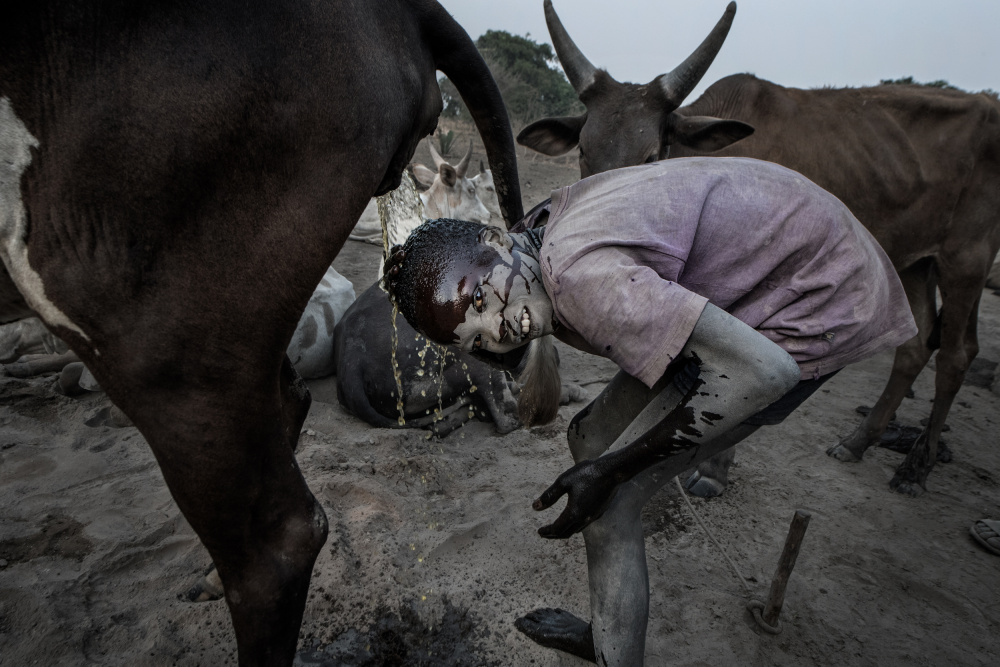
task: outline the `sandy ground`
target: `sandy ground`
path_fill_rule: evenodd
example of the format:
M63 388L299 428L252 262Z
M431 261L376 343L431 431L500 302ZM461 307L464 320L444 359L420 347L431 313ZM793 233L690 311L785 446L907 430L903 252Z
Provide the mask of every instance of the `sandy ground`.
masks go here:
M934 470L927 493L915 500L890 492L887 484L902 455L878 448L859 464L839 464L823 451L856 425L855 406L873 403L887 376L891 359L886 355L845 370L781 426L761 430L741 448L726 496L693 505L759 597L765 595L794 509L805 508L813 515L787 594L780 636L761 633L745 608L748 594L671 486L655 498L644 513L652 594L647 647L648 665L990 665L1000 656L1000 558L987 553L968 537L970 523L984 516L1000 517L1000 396L970 384L961 389L945 435L955 460ZM474 423L443 440L427 440L422 432L374 429L348 414L337 404L334 381L312 382L314 402L297 453L304 475L330 518L330 536L316 564L300 645L317 648L313 658L300 657L299 664L358 665L572 665L579 660L535 646L513 628L515 617L538 606L559 606L587 616L586 560L581 536L560 543L541 539L533 531L556 514L536 515L530 501L572 462L565 443L566 424L582 403L562 408L555 424L498 437L487 423ZM101 394L72 400L55 393L53 376L28 381L0 378L0 665L235 665L234 641L224 602L193 604L178 599L210 560L172 500L143 437L133 428L88 427L86 421L109 403ZM574 162L526 161L521 167L526 205L532 205L552 187L576 179ZM562 348L564 376L595 396L616 371L612 363ZM377 248L349 242L334 265L362 291L374 278ZM1000 297L985 291L982 302L980 359L1000 361ZM926 370L898 414L905 423L915 423L928 414L934 375Z

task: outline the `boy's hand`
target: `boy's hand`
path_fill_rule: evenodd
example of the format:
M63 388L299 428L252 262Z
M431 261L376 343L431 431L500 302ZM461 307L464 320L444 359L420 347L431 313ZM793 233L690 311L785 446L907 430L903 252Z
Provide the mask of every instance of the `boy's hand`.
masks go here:
M559 476L555 482L532 504L536 512L549 508L564 494L568 494L568 504L556 521L539 529L538 534L545 538L565 539L580 531L603 514L613 497L618 485L611 476L602 473L597 460L586 460L576 465Z

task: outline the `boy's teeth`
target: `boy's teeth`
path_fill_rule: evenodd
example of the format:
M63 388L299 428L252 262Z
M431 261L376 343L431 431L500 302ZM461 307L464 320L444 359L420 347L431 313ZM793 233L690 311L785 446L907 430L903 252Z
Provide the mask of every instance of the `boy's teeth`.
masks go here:
M521 322L521 331L525 334L529 332L530 328L530 317L526 309L522 315Z

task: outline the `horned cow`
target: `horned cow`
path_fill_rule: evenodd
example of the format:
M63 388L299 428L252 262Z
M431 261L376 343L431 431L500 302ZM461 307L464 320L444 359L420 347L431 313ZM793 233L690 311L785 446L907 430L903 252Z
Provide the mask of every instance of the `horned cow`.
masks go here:
M313 3L290 0L152 3L43 0L8 5L0 26L0 258L0 323L36 315L75 352L151 446L178 506L211 554L225 588L241 665L290 665L293 659L313 565L328 533L326 516L302 477L293 454L311 398L285 353L304 307L371 197L395 188L420 139L433 131L443 104L434 71L441 70L456 84L472 113L491 162L506 221L522 217L513 140L501 96L470 38L434 0L394 0Z
M680 106L704 74L725 39L735 13L735 3L730 3L720 21L698 49L674 70L644 85L616 82L606 71L593 67L569 36L549 0L543 3L553 45L565 71L587 111L579 117L545 118L529 125L517 136L520 143L549 155L559 155L579 145L581 176L655 160L706 154L750 157L776 162L800 172L841 199L882 245L899 273L921 332L898 349L889 382L872 410L855 431L828 452L842 461L857 461L880 437L907 391L934 351L938 349L935 399L927 426L889 484L894 490L913 495L921 493L935 461L939 437L951 405L978 347L976 333L979 299L1000 244L1000 104L995 97L920 86L888 85L860 88L802 90L784 87L744 73L714 82L699 99L684 108ZM939 311L935 298L938 288L943 298Z
M419 206L409 206L406 211L394 211L389 221L390 245L401 243L422 220L446 217L475 221L484 224L503 224L492 174L480 160L480 172L470 179L466 176L472 152L471 141L468 151L457 165L451 165L438 154L432 142L428 139L428 146L436 167L436 171L418 163L412 165L413 176L425 190L419 194ZM381 222L376 201L372 198L351 234L350 239L381 246L383 242Z

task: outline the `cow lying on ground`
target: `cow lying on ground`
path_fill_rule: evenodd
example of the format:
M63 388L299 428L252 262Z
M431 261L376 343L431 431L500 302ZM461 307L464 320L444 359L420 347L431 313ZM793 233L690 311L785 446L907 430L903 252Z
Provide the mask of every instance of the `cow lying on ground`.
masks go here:
M207 548L222 578L242 666L292 664L313 565L328 533L327 517L301 475L293 454L311 399L285 353L302 311L371 197L395 188L420 139L433 131L443 104L435 73L441 69L458 88L481 132L507 222L522 218L513 140L501 95L470 38L434 0L392 0L313 3L265 0L205 3L95 3L72 0L44 0L9 5L0 24L0 260L0 323L36 315L76 353L150 444L177 505Z
M314 379L328 376L335 372L334 347L335 329L346 311L355 300L355 292L352 283L330 266L311 296L293 334L287 350L287 354L296 371L305 379Z
M463 353L434 344L418 333L401 316L397 316L395 325L398 338L396 358L401 377L405 424L399 424L398 392L391 360L393 331L392 304L377 283L367 289L348 310L338 325L334 339L338 399L348 411L371 425L384 428L406 427L428 429L442 437L475 417L494 422L499 433L508 433L520 426L516 398L519 386L509 375ZM560 400L562 404L582 400L584 393L578 385L563 384Z
M721 79L689 106L678 108L708 68L726 36L736 8L732 2L714 30L684 63L646 85L616 82L607 72L593 67L569 36L548 0L544 1L545 14L554 46L564 70L587 109L583 116L543 119L525 127L517 141L548 155L559 155L579 145L581 176L660 159L697 155L744 156L775 162L800 172L841 199L882 245L900 275L920 333L898 349L889 382L875 405L853 434L828 451L841 461L858 461L879 439L916 377L937 349L934 402L927 427L890 482L892 489L912 495L921 493L936 460L939 437L951 405L978 347L976 332L979 301L1000 243L1000 104L994 96L910 85L888 85L854 89L791 89L743 73ZM715 495L722 490L731 453L703 464L688 483L698 495ZM940 311L935 300L938 289L942 296Z

